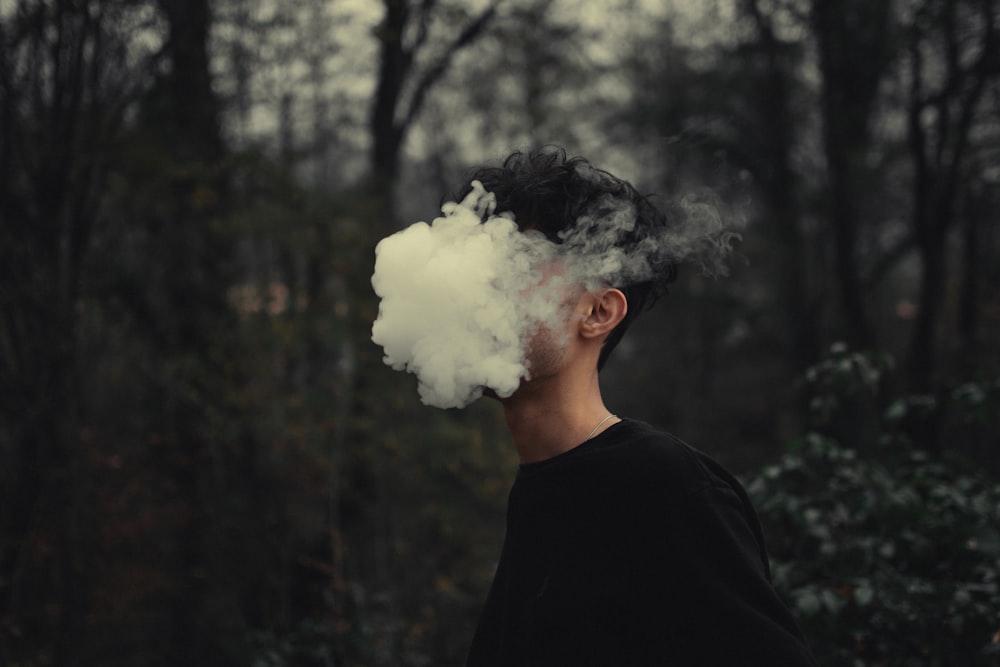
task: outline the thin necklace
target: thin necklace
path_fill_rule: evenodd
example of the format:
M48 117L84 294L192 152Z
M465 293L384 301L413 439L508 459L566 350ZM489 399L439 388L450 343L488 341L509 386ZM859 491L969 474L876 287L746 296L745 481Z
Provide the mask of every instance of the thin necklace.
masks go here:
M613 414L609 414L598 423L590 433L584 441L591 439L600 427L606 422L611 419L617 416Z

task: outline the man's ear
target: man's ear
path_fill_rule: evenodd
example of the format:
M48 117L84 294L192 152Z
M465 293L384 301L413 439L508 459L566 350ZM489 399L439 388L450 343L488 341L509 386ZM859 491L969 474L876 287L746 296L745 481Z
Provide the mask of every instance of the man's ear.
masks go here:
M587 293L589 303L580 327L581 335L587 338L604 338L622 321L627 313L628 307L626 296L619 290L614 288L607 288Z

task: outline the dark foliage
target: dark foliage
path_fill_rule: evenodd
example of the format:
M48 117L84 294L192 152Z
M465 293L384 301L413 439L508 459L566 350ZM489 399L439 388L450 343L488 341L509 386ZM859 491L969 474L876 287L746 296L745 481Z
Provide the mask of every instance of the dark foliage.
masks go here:
M905 411L926 401L892 401L880 444L844 443L814 432L799 440L780 462L767 467L748 484L768 535L776 585L792 604L821 664L831 666L928 666L997 664L1000 631L1000 486L989 474L958 457L930 458L927 453L913 449L898 421ZM877 366L868 355L857 355L840 348L828 359L810 371L811 385L822 389L813 402L825 419L833 403L864 389L878 379ZM1000 381L983 385L967 385L954 395L964 416L976 419L983 411L994 410L1000 397ZM971 411L966 397L976 392Z

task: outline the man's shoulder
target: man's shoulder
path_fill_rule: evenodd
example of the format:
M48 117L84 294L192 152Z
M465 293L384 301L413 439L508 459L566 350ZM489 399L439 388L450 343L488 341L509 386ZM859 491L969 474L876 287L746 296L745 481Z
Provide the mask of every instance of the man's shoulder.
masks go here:
M710 488L729 488L738 483L732 475L710 455L672 434L640 421L628 419L622 421L603 443L596 443L609 454L616 459L619 467L627 471L633 482L639 484L646 482L671 493L685 495L697 494Z

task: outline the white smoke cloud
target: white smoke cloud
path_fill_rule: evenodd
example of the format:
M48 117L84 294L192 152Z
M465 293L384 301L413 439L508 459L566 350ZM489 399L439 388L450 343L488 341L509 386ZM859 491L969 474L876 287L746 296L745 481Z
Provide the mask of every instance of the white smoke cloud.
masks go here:
M690 197L680 201L676 223L662 229L644 230L640 241L628 244L627 253L618 245L634 231L637 222L635 205L608 197L597 202L568 230L560 234L561 244L552 243L537 231L520 232L510 213L495 214L495 198L476 181L463 202L446 204L432 223L418 222L378 243L372 285L381 299L378 316L372 327L372 340L384 348L384 362L397 370L407 370L417 376L419 394L423 403L441 408L464 407L481 396L485 387L502 397L510 396L530 373L525 354L526 341L540 324L557 331L568 287L632 284L652 279L667 263L690 262L712 275L725 274L730 245L739 235L726 227L717 207L710 201ZM584 178L607 178L601 171L587 170Z
M502 397L510 396L528 374L523 348L527 320L533 314L548 314L553 309L545 306L543 296L531 291L542 279L543 262L552 258L555 247L540 235L520 233L510 215L493 216L494 198L476 182L470 195L461 203L443 206L444 215L428 223L420 222L382 240L377 246L373 288L381 299L378 316L372 328L372 340L384 348L384 362L397 370L406 370L417 375L420 398L426 404L439 407L464 407L480 396L486 386Z

